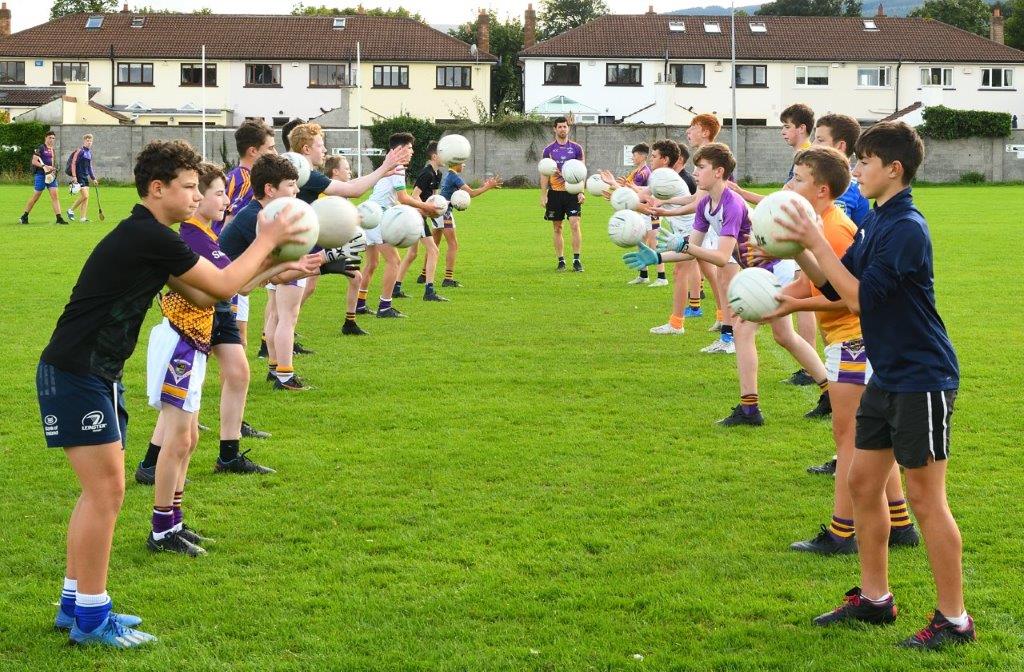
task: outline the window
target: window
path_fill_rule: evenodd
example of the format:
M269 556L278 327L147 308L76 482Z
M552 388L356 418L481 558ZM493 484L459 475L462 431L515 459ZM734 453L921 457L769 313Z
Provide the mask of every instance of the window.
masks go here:
M86 25L86 29L99 29L102 25L104 17L102 16L90 16L87 20Z
M281 66L278 64L246 64L245 69L245 87L281 87Z
M145 23L145 17L133 17L131 23L131 28L139 29L143 27Z
M181 65L181 86L200 86L203 84L202 77L202 64L198 63L185 63ZM206 64L205 86L217 87L217 68L216 64Z
M117 84L121 86L153 86L153 63L118 63L117 68Z
M921 86L933 86L952 87L952 68L933 67L931 68L921 68Z
M864 19L863 22L864 30L869 32L878 31L876 23L873 19Z
M766 74L766 65L736 65L735 80L737 88L767 87Z
M857 73L857 85L860 87L887 87L891 86L890 69L887 65L877 67L859 67Z
M796 66L796 78L795 82L797 86L828 86L829 82L829 70L828 66Z
M408 66L390 65L375 65L373 69L373 88L408 88Z
M751 22L749 25L751 33L767 33L767 27L766 23L760 22Z
M336 88L347 86L349 82L348 64L311 64L309 70L309 88Z
M88 81L88 76L89 72L88 63L74 62L53 62L53 84L63 84L68 81Z
M448 89L471 89L471 68L468 66L438 66L436 69L436 87Z
M641 86L641 64L613 63L609 63L606 67L606 85L611 86Z
M669 28L670 32L685 32L685 23L681 21L671 21L669 24Z
M544 85L579 85L580 77L580 67L579 63L545 63L544 68L545 68Z
M677 87L700 87L705 86L705 68L704 64L673 64L671 67L671 77Z
M0 84L25 84L25 62L21 61L0 61Z
M346 25L346 18L334 18L332 24L332 28L338 30L344 29Z
M272 125L275 127L282 127L290 121L290 118L286 116L283 117L279 116L273 116L272 119Z
M1012 80L1013 72L1013 68L982 68L982 87L987 88L1012 88L1013 84Z
M600 115L598 118L598 124L615 124L615 119L614 115Z
M716 22L704 22L704 29L706 33L721 33L721 27L720 23Z

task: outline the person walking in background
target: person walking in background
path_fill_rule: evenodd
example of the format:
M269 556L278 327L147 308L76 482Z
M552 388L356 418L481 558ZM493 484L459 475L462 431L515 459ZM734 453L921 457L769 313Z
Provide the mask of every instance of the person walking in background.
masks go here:
M58 195L58 188L57 175L55 167L55 134L52 130L45 134L44 143L34 150L31 161L34 177L34 192L28 201L19 220L21 224L29 224L29 215L44 190L48 191L50 196L54 213L56 217L55 224L67 224L61 214L61 208Z
M95 175L92 165L92 154L91 149L93 142L93 134L84 134L82 146L73 153L68 162L68 173L71 177L71 191L72 195L78 194L78 198L73 205L67 212L68 218L72 221L88 222L89 184L98 184L99 180ZM80 212L80 217L76 217L76 212Z

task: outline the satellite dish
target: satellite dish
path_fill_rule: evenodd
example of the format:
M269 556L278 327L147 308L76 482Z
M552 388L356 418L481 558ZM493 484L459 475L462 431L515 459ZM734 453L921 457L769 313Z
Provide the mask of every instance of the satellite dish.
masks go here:
M470 52L471 56L475 57L478 56L479 50L476 44L472 44L471 46L470 44Z

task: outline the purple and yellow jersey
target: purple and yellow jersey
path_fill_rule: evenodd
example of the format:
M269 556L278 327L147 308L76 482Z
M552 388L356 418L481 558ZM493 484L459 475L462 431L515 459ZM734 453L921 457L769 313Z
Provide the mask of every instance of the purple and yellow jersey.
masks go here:
M253 192L250 179L250 169L240 165L228 172L226 183L226 194L229 200L229 206L225 214L225 220L213 224L212 231L219 236L224 226L227 216L234 216L244 208L253 198Z
M571 141L561 144L556 141L545 147L542 154L543 158L550 158L555 161L558 169L549 179L550 189L556 191L565 191L565 182L560 172L561 168L565 162L572 159L583 160L584 156L583 148L578 144Z
M33 153L40 158L44 166L54 167L54 152L44 144L41 144ZM33 172L37 174L42 174L46 172L42 169L44 168L33 167Z
M221 249L218 240L218 236L210 226L194 217L182 223L179 229L179 235L192 251L208 260L220 269L227 267L232 261ZM216 311L221 312L237 312L237 295L229 301L221 301L216 304Z
M651 172L650 167L645 163L644 163L630 171L625 178L627 184L630 184L641 187L647 187Z
M712 229L721 237L732 237L737 241L732 257L744 268L748 266L748 256L750 252L750 237L751 223L748 210L742 196L730 189L725 189L717 206L713 208L711 196L707 195L699 201L695 215L694 230L706 233ZM759 266L770 270L774 265L774 261Z

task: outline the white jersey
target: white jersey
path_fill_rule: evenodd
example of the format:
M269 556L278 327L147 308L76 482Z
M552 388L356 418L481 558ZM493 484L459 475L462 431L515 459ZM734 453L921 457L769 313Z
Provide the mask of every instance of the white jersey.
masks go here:
M673 232L681 233L687 235L692 232L695 219L695 213L682 215L665 217ZM665 209L681 209L686 206L681 206L673 204L665 204ZM679 195L692 195L688 185L683 181L684 192Z
M403 166L399 173L379 180L374 186L370 199L378 204L385 210L386 210L398 204L396 192L402 190L406 190L405 172Z

